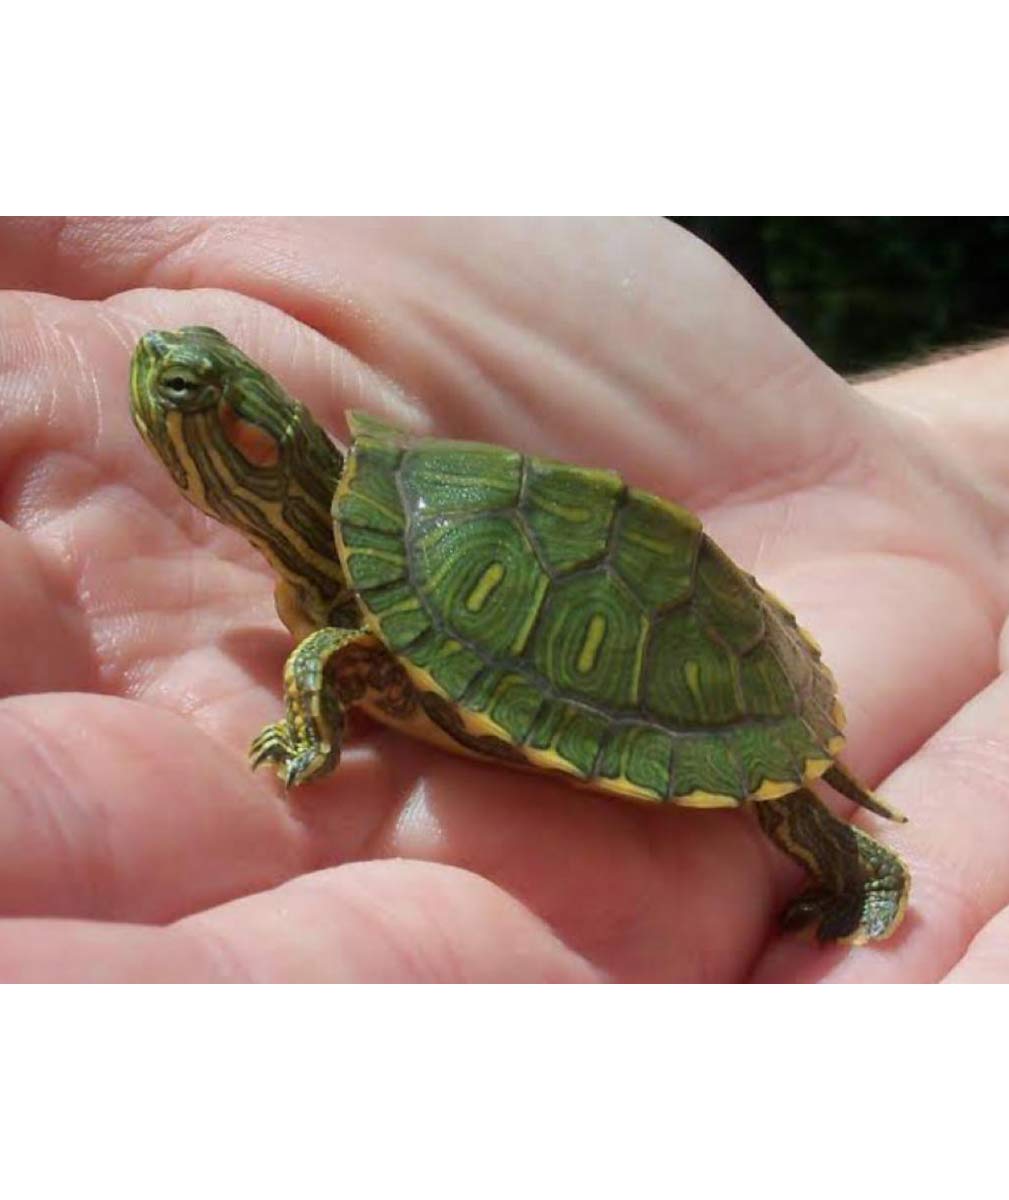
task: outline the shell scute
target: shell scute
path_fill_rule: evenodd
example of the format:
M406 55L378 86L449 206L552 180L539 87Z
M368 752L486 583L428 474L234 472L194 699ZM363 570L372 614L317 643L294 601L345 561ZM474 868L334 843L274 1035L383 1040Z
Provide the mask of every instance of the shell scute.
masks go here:
M620 579L604 567L553 582L531 651L536 668L560 693L582 700L594 701L616 711L636 709L647 619Z
M699 617L718 640L738 654L744 654L758 645L764 636L765 630L764 606L760 594L749 580L711 540L705 537L702 542L697 564L697 580L695 604Z
M407 578L407 561L402 536L372 527L348 526L343 530L348 562L356 588L364 593Z
M738 671L743 704L748 715L759 717L772 717L799 710L799 701L797 693L786 673L779 658L775 655L768 642L764 640L738 659Z
M597 767L599 777L615 781L624 781L636 793L639 789L659 800L665 800L669 789L674 751L674 740L671 735L655 727L638 724L612 726L606 739Z
M563 761L569 764L585 779L590 778L599 755L601 742L611 722L604 716L584 709L572 707L569 717L563 725L555 741L556 752Z
M404 454L398 469L398 476L406 504L413 513L464 514L514 508L518 505L522 473L522 457L516 452L480 443L465 443L428 439Z
M571 711L571 706L560 700L550 697L543 702L524 743L532 750L542 751L551 749Z
M395 472L402 454L402 449L387 443L365 440L356 445L355 462L356 485L343 498L340 510L340 520L345 525L379 530L402 536L405 526L405 517L396 481Z
M803 779L802 758L796 756L788 740L782 737L778 724L755 723L738 727L731 734L733 751L740 764L748 793L753 794L769 781L800 785Z
M693 592L695 563L702 536L700 521L686 510L636 489L631 489L617 521L612 554L613 565L642 605L649 609L679 604L688 599Z
M484 660L470 648L455 638L433 630L432 635L423 637L417 645L409 647L408 654L409 661L415 664L427 673L439 688L454 700L460 699L484 667Z
M532 551L525 533L516 516L492 514L461 519L437 516L417 524L411 551L413 579L428 608L443 628L449 629L497 661L520 652L528 632L530 613L535 614L544 600L549 580Z
M527 462L525 485L520 506L520 512L533 538L540 561L554 574L564 573L600 560L606 553L619 500L624 488L622 481L614 472L582 469L544 459L530 458Z
M732 740L724 735L704 732L696 736L677 739L673 767L673 793L680 803L692 806L708 807L729 801L740 803L748 794L743 768Z
M699 617L692 607L681 607L659 617L653 625L647 648L648 659L643 699L649 713L655 720L675 726L721 726L740 720L744 715L736 657L722 645L712 642L706 633Z

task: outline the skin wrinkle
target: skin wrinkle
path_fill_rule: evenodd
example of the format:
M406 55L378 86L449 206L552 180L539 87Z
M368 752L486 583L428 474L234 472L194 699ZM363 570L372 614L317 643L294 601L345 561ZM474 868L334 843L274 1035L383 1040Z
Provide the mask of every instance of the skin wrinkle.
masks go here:
M336 932L335 976L339 979L360 977L363 967L378 978L400 978L412 982L463 982L484 976L479 963L476 972L459 955L451 933L442 927L443 915L452 911L438 908L447 881L464 886L466 908L489 902L502 908L529 930L529 945L539 957L544 946L555 942L566 965L553 975L587 972L589 966L561 945L547 927L486 881L458 868L402 860L350 864L308 874L264 895L243 899L182 921L179 927L213 928L222 937L219 922L236 907L255 906L259 915L258 941L268 947L277 930L289 925L292 914L305 908L306 902L336 901L341 920L336 927L352 931L347 938ZM399 902L393 903L389 893L389 879L405 873L411 914L409 923L404 926ZM270 973L249 961L246 949L229 944L229 949L253 979L270 979ZM318 943L311 926L306 927L304 936L293 948L296 960ZM453 907L460 902L462 894L456 887L448 897ZM418 926L426 930L423 943L415 936ZM507 937L514 939L514 926L509 924Z
M871 549L847 551L842 558L836 555L826 554L816 559L817 565L825 566L837 561L852 562L870 567L873 563L886 562L904 562L921 564L965 591L967 597L976 601L976 590L986 592L985 581L977 578L969 582L965 581L944 561L936 555L923 552L921 548L909 548L905 551L896 549L886 552ZM997 637L1002 624L1002 614L995 611L997 605L1005 603L1000 596L986 595L984 604L976 604L967 606L982 613L994 641Z
M174 286L184 288L194 286L187 278L187 272L198 248L207 245L218 227L213 222L192 218L139 218L133 220L128 232L117 220L108 223L110 245L104 249L119 251L127 245L132 253L131 269L140 281L157 274L168 265L179 272ZM88 226L86 221L71 222L62 240L70 254L75 257L79 254L77 242L79 229L83 234L83 246L88 246ZM89 299L103 299L121 289L117 280L109 284L99 293L85 297ZM146 239L148 232L155 236ZM104 247L98 247L99 254Z
M0 530L0 546L8 571L13 564L12 581L7 585L6 600L13 601L14 615L23 619L28 612L46 611L50 647L59 649L61 662L75 662L79 673L52 671L45 681L45 690L81 685L98 680L99 668L87 625L74 603L74 583L66 562L61 560L50 546L35 546L22 532L5 525ZM21 686L27 690L40 690L42 678L29 671L29 680L21 674ZM0 677L5 688L18 678L17 674L4 671ZM28 654L27 647L18 647L18 655Z
M198 954L207 960L211 967L209 983L253 983L262 981L245 961L243 956L208 918L207 914L197 914L181 918L164 931L171 936L179 938L196 949Z
M271 237L281 242L282 222L238 221L221 239L219 226L210 228L202 245L203 260L191 261L193 244L172 251L148 268L143 279L151 285L174 288L181 286L232 289L243 295L267 302L270 296L281 303L276 305L304 324L369 361L368 349L373 347L380 324L372 313L365 320L359 306L329 278L315 290L306 287L305 270L312 265L291 251L279 252L273 263L263 257ZM236 252L251 234L256 238L258 256L257 271L251 276L243 269L244 257ZM298 283L293 290L290 283L292 276ZM229 245L229 236L238 246Z
M951 457L937 433L928 427L916 429L913 416L900 412L877 409L889 426L894 442L913 456L910 461L919 479L934 487L936 495L942 495L947 509L951 499L966 501L971 505L971 525L980 528L994 549L998 543L993 540L1004 528L1009 509L1009 489L1002 489L997 496L989 486L980 487L977 480L958 457ZM963 505L949 513L962 521Z
M974 937L943 981L948 983L1003 982L1009 972L1009 908L1002 908Z
M37 726L8 703L0 702L0 740L5 742L13 733L14 751L5 753L4 758L19 763L19 772L5 788L0 781L0 804L8 808L13 794L16 806L26 803L33 818L30 824L40 821L59 850L60 876L70 884L69 894L75 902L71 913L85 912L91 916L103 916L108 911L100 899L101 889L97 881L103 874L111 876L115 871L105 816L79 807L74 782L78 773L74 763L66 760L62 744L41 741ZM45 915L72 915L58 909Z
M654 393L638 379L611 372L607 363L604 381L596 380L593 364L505 310L490 309L474 297L471 303L447 312L425 291L411 297L411 308L438 337L489 386L484 399L508 400L509 442L529 451L543 451L539 393L543 387L542 369L532 378L526 377L522 364L540 357L553 361L553 373L565 382L553 392L570 397L588 411L620 411L619 420L626 425L647 425L642 416L650 416L653 430L664 429L675 412L680 446L695 448L698 442L707 447L700 457L716 460L724 434L720 425L706 419L703 408L685 407L681 400ZM846 471L859 446L855 439L836 438L812 443L823 448L823 454L796 460L795 469L760 475L755 486L737 473L730 479L716 475L717 485L709 490L696 478L678 498L700 509L709 504L731 502L734 497L765 498L770 484L773 496ZM758 397L762 390L795 391L822 366L809 355L808 361L787 365L750 390ZM654 444L655 435L644 428L636 441L646 447ZM676 478L694 476L684 455L683 466L673 471ZM524 426L515 427L514 408L525 411ZM570 460L572 453L559 447L548 451Z
M365 886L361 887L360 877L355 881L352 875L350 886L343 889L342 902L354 915L363 930L369 930L379 938L401 969L396 973L419 982L460 982L467 977L437 916L428 926L428 936L432 939L422 951L416 942L397 929L399 914L397 909Z
M906 506L888 498L880 506L881 514L876 516L875 509L858 514L868 543L857 548L845 548L844 558L916 560L939 568L946 574L953 574L957 564L949 562L950 553L963 556L964 568L973 573L979 557L984 567L984 574L975 574L974 585L984 593L988 621L1000 627L1009 601L1009 588L994 565L989 563L987 554L967 556L961 548L968 538L953 538L943 545L943 554L939 554L928 538L934 535L934 524L922 520L920 512L916 517L905 516ZM836 484L823 483L808 490L802 498L807 511L812 503L819 501L821 507L845 505L854 516L862 499L855 490L847 496L842 492L835 501L832 496ZM829 553L834 545L830 540L823 540L815 551L815 560L826 562L836 556ZM715 518L720 526L727 516L749 516L744 506L741 513L733 506L720 508ZM771 514L761 511L759 517L762 541L771 522L781 520L772 508ZM801 561L811 561L811 551L803 545L805 531L797 527L794 541L802 548ZM756 574L753 557L737 546L734 554ZM900 522L900 542L894 542L894 522ZM790 508L794 508L796 496L793 492L786 499ZM879 528L884 526L886 533L881 540ZM978 534L986 539L986 531L980 529Z
M603 963L619 958L624 947L651 943L654 939L649 935L648 916L654 906L664 903L661 885L671 869L669 862L663 862L663 852L647 834L644 823L638 825L642 855L651 868L646 883L639 882L635 903L614 914L577 945L587 961ZM697 982L715 981L719 973L714 966L715 956L707 953L706 940L702 935L695 944L693 957L680 965L688 967L684 973ZM676 846L670 854L667 848L665 857L674 859L672 871L689 893L691 881L699 874L697 863L702 857L690 854L685 847Z

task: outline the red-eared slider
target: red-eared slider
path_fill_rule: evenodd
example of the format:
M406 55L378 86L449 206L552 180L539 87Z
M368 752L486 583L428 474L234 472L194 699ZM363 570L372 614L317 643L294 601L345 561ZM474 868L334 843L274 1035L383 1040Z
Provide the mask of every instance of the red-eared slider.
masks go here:
M902 819L865 789L836 758L844 742L833 678L792 615L716 547L691 512L630 486L612 471L577 467L492 445L410 436L362 413L348 413L351 447L341 450L279 385L213 329L194 327L143 336L132 361L132 411L137 428L191 502L241 532L264 554L277 575L277 611L297 641L284 670L286 714L252 741L252 766L271 761L288 787L324 775L338 764L347 708L358 704L379 720L457 753L558 775L620 797L703 808L753 805L765 833L813 875L815 885L785 911L788 927L815 926L820 938L863 941L892 934L905 910L910 877L899 859L877 842L833 816L805 785L819 778L874 813Z

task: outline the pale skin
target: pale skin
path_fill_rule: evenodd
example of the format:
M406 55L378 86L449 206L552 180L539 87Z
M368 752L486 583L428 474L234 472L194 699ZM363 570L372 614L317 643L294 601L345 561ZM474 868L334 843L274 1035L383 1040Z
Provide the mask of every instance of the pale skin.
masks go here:
M1009 607L1009 348L992 348L852 388L804 348L715 254L661 221L81 221L0 222L0 653L0 978L7 980L1009 980L1009 687L1003 675L1002 631ZM789 604L821 643L849 714L847 762L911 820L902 827L859 813L856 822L902 856L914 875L909 913L893 940L857 949L823 947L778 933L775 916L805 881L744 813L645 808L465 761L360 722L336 774L287 795L268 769L251 775L244 757L252 734L279 715L281 671L291 641L274 614L271 576L254 549L188 505L130 425L126 373L131 346L143 331L188 324L214 325L265 366L339 438L344 407L364 408L415 430L490 440L622 472L634 483L692 507L728 552Z

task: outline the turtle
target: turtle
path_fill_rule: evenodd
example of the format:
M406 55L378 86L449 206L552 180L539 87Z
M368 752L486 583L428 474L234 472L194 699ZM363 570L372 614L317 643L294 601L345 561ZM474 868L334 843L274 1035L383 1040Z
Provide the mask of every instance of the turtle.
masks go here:
M366 412L347 411L348 447L331 438L304 407L221 333L203 325L142 335L131 361L131 413L137 429L189 502L247 537L276 573L276 611L296 642L282 672L286 712L251 741L250 765L272 764L288 789L321 778L337 766L351 708L444 749L492 764L545 773L624 800L699 808L751 807L769 839L813 876L811 886L786 907L781 923L827 942L863 943L892 935L906 909L911 876L898 855L833 814L810 788L817 779L877 815L902 822L905 818L867 789L840 760L845 718L819 647L786 606L731 560L686 507L628 485L614 470L574 465L492 444L411 435Z

